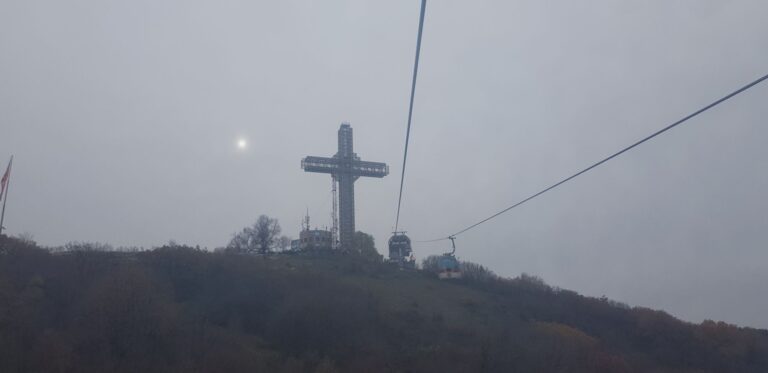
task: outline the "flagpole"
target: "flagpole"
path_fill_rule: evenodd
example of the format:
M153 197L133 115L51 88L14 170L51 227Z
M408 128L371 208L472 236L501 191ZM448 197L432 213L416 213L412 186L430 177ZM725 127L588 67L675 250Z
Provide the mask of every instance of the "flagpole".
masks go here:
M0 237L2 234L2 232L4 228L3 224L8 192L9 190L11 175L10 176L12 165L13 160L13 156L12 154L8 167L8 178L6 182L4 196L0 196L4 198L3 199L2 213L0 213Z

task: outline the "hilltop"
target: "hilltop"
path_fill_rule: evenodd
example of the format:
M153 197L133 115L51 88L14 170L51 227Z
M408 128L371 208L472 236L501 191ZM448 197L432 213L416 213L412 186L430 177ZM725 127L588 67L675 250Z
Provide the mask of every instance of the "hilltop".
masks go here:
M5 238L0 241L0 372L220 372L224 371L361 372L768 372L768 331L739 327L711 321L698 324L682 322L661 311L629 307L609 300L582 296L572 291L554 288L529 275L507 280L488 276L444 283L425 271L403 271L369 257L334 254L261 256L231 253L212 253L185 246L166 246L150 251L129 253L78 250L54 254L31 243Z

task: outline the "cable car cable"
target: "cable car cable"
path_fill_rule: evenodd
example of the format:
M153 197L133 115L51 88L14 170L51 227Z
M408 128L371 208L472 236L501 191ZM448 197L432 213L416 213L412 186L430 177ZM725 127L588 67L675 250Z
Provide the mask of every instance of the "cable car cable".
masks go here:
M692 113L677 121L632 144L578 172L506 208L482 220L452 234L445 237L415 242L433 242L446 240L461 234L501 215L573 179L632 149L645 142L687 121L743 92L768 79L768 75L764 75L727 95Z
M426 3L426 0L422 0L419 23L415 59L413 73L409 107L407 125L403 162L401 176L398 201L396 217L395 231L398 231L399 219L403 190L404 180L406 165L410 132L411 127L413 107L419 61L422 36Z

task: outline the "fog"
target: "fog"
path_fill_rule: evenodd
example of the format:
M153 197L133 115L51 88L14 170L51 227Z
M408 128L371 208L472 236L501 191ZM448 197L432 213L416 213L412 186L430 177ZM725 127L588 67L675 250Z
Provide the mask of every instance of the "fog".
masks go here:
M284 233L297 238L301 219L308 209L314 226L330 226L330 176L301 171L302 156L332 156L336 151L336 132L341 121L349 121L355 132L355 150L363 160L387 162L392 173L382 180L362 178L356 184L357 229L373 234L382 254L394 225L419 7L419 1L86 1L0 0L0 162L15 154L5 224L10 234L30 233L41 245L60 245L70 241L99 241L114 245L152 247L172 240L211 249L226 245L232 234L264 213L279 219ZM637 2L431 1L427 8L400 225L415 241L447 236L524 198L684 116L768 72L766 3L759 1L656 1ZM768 329L768 251L768 152L765 148L768 86L761 85L547 194L457 237L458 257L485 265L502 276L536 274L552 285L666 311L687 321L711 319ZM449 242L415 244L417 258L448 251ZM240 139L248 141L245 150L236 146Z

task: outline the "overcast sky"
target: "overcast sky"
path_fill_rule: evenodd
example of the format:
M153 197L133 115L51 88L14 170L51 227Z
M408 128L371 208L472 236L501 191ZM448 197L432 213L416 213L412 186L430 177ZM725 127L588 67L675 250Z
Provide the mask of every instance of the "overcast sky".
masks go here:
M98 241L120 246L158 246L171 240L211 248L225 245L233 233L263 213L278 218L286 234L297 237L302 216L308 207L314 226L330 225L330 176L301 172L300 159L305 155L332 156L336 150L336 132L341 121L350 121L355 131L355 150L364 160L388 162L392 173L384 179L360 179L356 184L357 229L372 233L382 254L394 221L420 1L210 1L0 0L0 162L16 155L5 224L11 234L30 233L43 245L59 245L71 241ZM452 233L559 180L768 72L768 4L763 1L434 1L428 3L401 222L414 240L428 239ZM458 257L483 264L505 277L533 273L552 285L667 311L690 322L712 319L768 329L768 149L768 84L763 84L556 190L458 237ZM447 242L415 245L418 258L447 251ZM246 151L235 148L239 137L249 142Z

